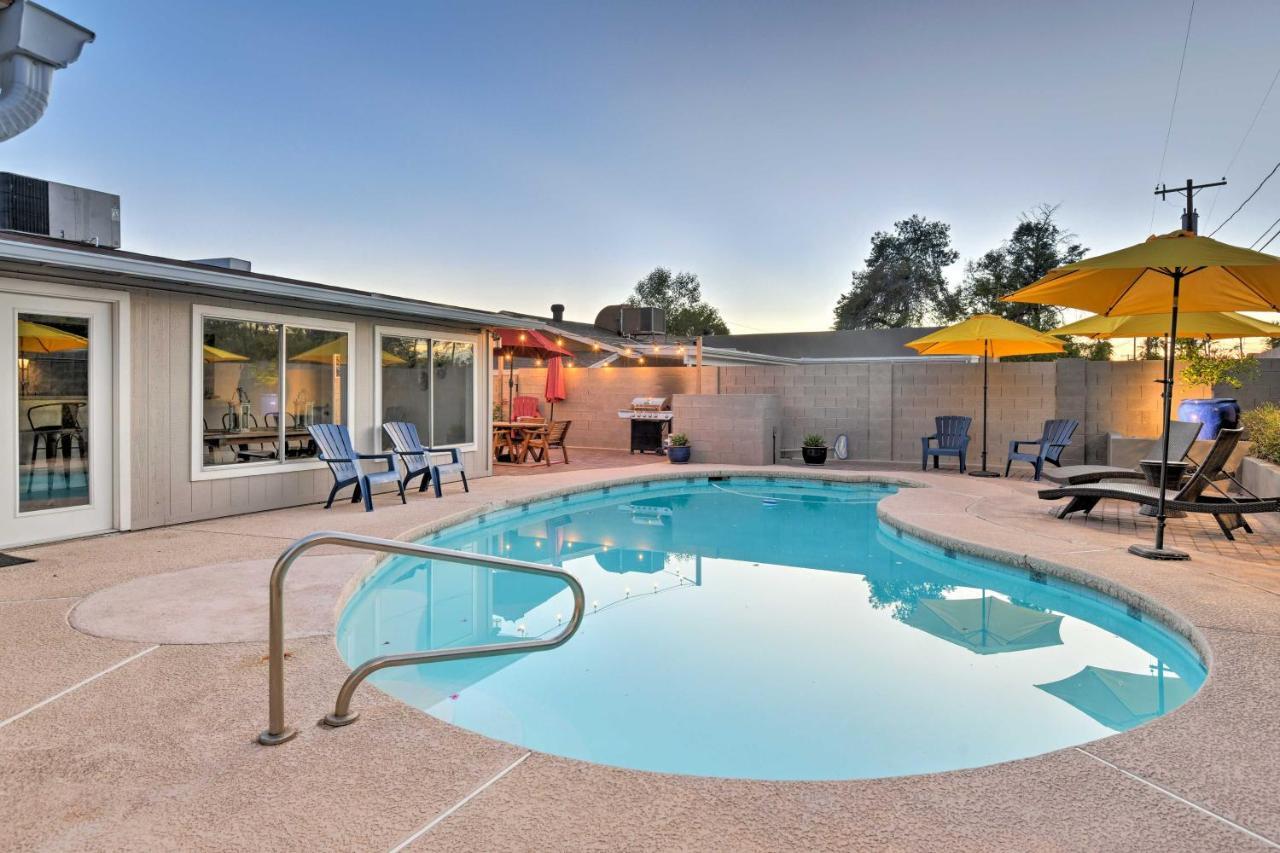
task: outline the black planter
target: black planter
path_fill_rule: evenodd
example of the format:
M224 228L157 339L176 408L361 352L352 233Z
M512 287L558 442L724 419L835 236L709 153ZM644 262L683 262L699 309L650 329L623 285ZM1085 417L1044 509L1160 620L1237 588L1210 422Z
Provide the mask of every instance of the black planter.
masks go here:
M828 447L802 447L802 458L806 464L815 465L821 465L825 463L828 451Z
M667 449L667 455L671 464L686 464L690 461L691 453L691 447L687 445L683 446L669 446Z

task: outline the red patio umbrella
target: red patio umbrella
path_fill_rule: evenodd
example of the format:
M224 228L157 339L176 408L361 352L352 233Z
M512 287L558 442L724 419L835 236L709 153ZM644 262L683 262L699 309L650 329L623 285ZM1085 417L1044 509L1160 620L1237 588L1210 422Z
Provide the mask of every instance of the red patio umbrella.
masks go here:
M508 356L508 418L512 420L514 393L514 356L550 359L559 356L572 356L571 352L558 344L541 332L528 329L504 329L496 330L495 349L500 349Z
M562 364L562 357L556 356L548 361L544 399L550 404L549 422L554 421L554 406L557 401L563 401L567 398L564 371Z

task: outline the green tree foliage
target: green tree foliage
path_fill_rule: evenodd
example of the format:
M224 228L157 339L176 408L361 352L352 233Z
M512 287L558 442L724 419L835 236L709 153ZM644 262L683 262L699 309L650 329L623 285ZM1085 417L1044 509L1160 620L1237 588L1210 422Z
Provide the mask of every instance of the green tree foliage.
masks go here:
M1106 340L1078 342L1070 339L1065 342L1065 346L1062 357L1069 358L1078 358L1095 361L1109 361L1114 353L1114 348L1111 342Z
M668 334L687 336L729 334L729 329L717 309L703 301L700 282L696 274L685 272L674 274L667 268L656 267L645 278L638 281L632 294L626 301L627 305L642 307L654 307L662 309L665 314Z
M1055 219L1057 207L1046 204L1020 216L1010 238L978 259L968 262L958 296L962 314L991 313L1045 332L1061 324L1061 311L1058 307L1023 303L1001 302L1000 298L1036 281L1058 266L1083 259L1087 249L1075 241L1075 235L1063 229Z
M948 288L943 269L957 261L959 255L951 246L950 228L948 224L914 215L907 219L896 222L891 232L878 231L872 236L870 253L865 262L865 268L852 274L851 288L837 300L834 315L834 329L889 328L922 325L927 319L944 321L958 317L959 308L954 295Z

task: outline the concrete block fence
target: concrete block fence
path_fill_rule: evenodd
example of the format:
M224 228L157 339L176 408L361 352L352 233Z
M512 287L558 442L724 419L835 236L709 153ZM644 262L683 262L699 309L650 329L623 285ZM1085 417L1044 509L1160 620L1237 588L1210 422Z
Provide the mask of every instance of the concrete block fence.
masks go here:
M840 433L848 435L852 459L875 461L918 461L921 436L933 433L933 417L946 414L968 415L974 419L969 465L980 465L982 434L982 365L923 360L910 362L876 362L703 368L702 395L696 395L696 369L676 367L571 368L567 373L568 401L556 404L555 419L573 420L569 444L581 447L627 449L630 426L616 416L635 396L667 396L676 408L675 430L690 434L698 461L758 463L766 424L772 432L768 446L783 449L799 447L805 433L821 433L831 442ZM1009 440L1038 438L1046 418L1074 418L1082 424L1063 460L1067 463L1107 463L1109 435L1156 437L1160 421L1159 361L1099 362L1060 360L1053 362L1011 362L990 364L988 467L1003 469ZM1238 391L1220 387L1216 396L1235 396L1246 409L1266 400L1280 400L1280 360L1263 360L1259 377ZM518 393L542 398L546 369L518 370ZM1214 396L1210 389L1177 384L1174 400ZM703 402L703 397L745 398L741 401ZM502 399L506 393L506 373L501 378ZM495 376L495 400L500 380Z

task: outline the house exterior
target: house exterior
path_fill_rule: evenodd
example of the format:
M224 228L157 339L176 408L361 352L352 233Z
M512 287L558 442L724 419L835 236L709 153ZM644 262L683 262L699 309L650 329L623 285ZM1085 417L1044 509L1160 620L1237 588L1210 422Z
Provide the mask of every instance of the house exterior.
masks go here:
M0 436L0 548L110 531L138 529L322 501L333 481L305 430L310 423L346 423L360 452L381 451L383 421L406 420L416 423L425 444L459 448L471 476L491 475L491 329L513 326L511 318L492 313L254 273L247 262L224 258L194 263L14 232L0 232L0 351L15 369L0 371Z

